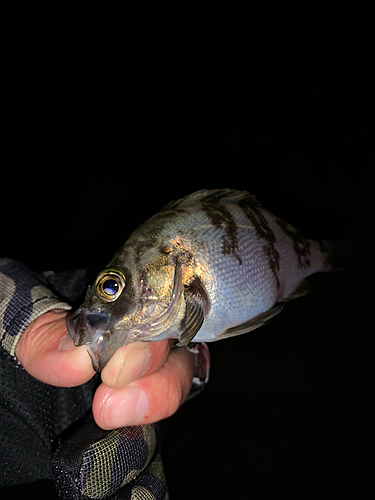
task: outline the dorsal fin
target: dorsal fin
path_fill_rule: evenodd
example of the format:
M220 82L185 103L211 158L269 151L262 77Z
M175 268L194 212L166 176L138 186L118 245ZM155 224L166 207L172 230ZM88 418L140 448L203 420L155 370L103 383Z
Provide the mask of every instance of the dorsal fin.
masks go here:
M209 190L205 189L197 191L178 200L170 202L163 210L180 207L189 206L200 202L213 203L218 203L223 200L227 202L240 203L245 205L260 206L254 195L250 195L248 192L231 189L215 189Z

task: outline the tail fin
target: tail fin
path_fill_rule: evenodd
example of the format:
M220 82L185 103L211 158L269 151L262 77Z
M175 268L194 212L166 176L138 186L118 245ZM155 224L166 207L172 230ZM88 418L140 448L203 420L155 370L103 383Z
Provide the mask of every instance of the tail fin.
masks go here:
M334 239L330 240L323 240L321 247L323 252L327 254L328 271L340 271L345 269L349 267L352 261L354 252L356 247L355 243L347 241L341 240L337 240Z

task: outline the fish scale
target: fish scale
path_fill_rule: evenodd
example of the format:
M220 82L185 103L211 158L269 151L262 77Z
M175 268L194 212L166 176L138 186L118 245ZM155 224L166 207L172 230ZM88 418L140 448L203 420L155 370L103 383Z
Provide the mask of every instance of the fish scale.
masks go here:
M304 279L312 273L330 270L329 253L323 244L307 239L292 226L261 207L253 196L244 191L218 189L199 191L169 204L134 231L88 290L84 303L67 321L68 330L77 345L86 345L96 370L101 370L118 347L137 341L158 341L174 337L180 346L187 345L191 342L212 341L245 333L259 327L281 311L283 302L307 294ZM89 319L95 313L95 321Z
M274 304L273 298L274 288L272 284L272 275L263 258L263 254L258 247L251 252L251 258L243 258L241 267L233 257L231 257L232 262L228 265L229 257L217 266L210 266L210 274L216 276L217 282L216 286L220 293L210 295L213 299L211 311L194 340L197 341L213 341L217 335L228 328L244 322L248 319L266 310ZM249 249L249 246L240 246L240 250Z

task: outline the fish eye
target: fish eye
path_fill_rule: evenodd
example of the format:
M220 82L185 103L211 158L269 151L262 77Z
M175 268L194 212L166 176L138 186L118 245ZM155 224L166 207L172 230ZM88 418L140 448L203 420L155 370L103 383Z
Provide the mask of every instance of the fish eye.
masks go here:
M117 269L110 268L103 271L97 277L95 285L97 293L102 300L106 302L111 302L116 300L120 295L125 286L125 277L121 271Z
M119 289L119 284L117 280L113 279L106 279L103 283L102 285L102 289L105 294L111 296L116 295Z

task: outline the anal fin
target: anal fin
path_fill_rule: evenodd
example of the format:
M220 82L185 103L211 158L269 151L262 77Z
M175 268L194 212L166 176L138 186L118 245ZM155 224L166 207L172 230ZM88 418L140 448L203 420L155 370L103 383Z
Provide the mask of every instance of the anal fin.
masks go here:
M282 305L277 305L265 312L260 314L249 320L243 323L231 328L226 329L218 336L218 340L244 334L262 326L268 321L275 316L281 312L284 306Z
M287 296L280 300L279 302L287 302L296 298L298 298L306 295L311 292L311 289L309 284L307 280L306 279L302 281L300 285Z

